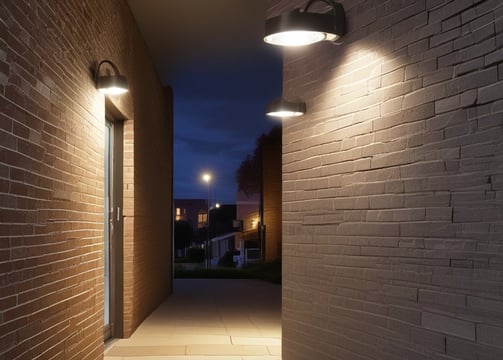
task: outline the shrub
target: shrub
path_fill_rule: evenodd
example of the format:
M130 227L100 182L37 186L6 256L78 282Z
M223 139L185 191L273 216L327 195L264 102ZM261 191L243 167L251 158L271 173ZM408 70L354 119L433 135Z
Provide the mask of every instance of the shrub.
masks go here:
M188 251L187 256L190 262L199 263L203 262L205 258L205 251L203 250L205 249L192 247L193 248L189 248Z
M229 249L219 260L218 265L224 267L230 267L234 268L236 265L235 261L234 263L233 257L234 251L230 250Z

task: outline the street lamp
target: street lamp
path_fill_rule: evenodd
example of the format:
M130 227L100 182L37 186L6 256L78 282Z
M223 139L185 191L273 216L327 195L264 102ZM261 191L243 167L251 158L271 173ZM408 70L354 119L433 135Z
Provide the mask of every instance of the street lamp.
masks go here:
M207 229L207 237L205 247L205 265L207 269L209 266L209 253L208 249L210 237L210 232L209 228L210 224L210 190L211 174L205 172L202 176L202 180L207 183L207 223L206 221Z

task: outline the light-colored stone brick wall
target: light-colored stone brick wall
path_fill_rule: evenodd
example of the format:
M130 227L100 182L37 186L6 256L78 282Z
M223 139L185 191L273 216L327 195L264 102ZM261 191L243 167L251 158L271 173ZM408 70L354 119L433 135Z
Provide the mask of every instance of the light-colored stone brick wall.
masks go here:
M419 359L501 359L503 354L503 3L499 0L392 0L384 1L341 1L347 11L348 31L341 46L323 43L300 49L284 49L284 95L290 99L301 98L307 102L307 115L283 123L283 357L287 359L388 360ZM269 0L269 17L307 4L304 0Z
M1 0L0 5L0 359L103 359L104 270L103 266L105 110L112 106L124 119L124 334L129 335L145 315L161 302L170 289L171 220L172 122L169 96L161 86L128 6L124 0L49 1ZM101 59L112 60L129 80L130 93L107 100L95 88L93 70Z

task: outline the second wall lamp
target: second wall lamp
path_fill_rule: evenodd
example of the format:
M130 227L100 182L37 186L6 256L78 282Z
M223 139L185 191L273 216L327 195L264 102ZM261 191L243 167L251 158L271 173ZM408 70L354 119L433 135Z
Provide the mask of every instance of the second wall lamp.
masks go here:
M339 3L332 0L309 0L303 11L296 9L290 12L266 20L264 41L269 44L283 46L300 46L307 45L321 41L335 41L345 34L346 30L345 12L343 6ZM313 13L308 11L312 4L317 2L322 2L330 6L331 10L326 13Z
M98 65L95 74L95 81L97 89L102 93L108 95L117 95L122 94L128 91L128 83L126 77L122 76L119 71L115 64L108 60L102 60ZM105 74L100 74L100 70L104 65L108 65Z
M306 106L305 102L294 102L288 101L283 98L279 98L269 103L266 109L266 115L273 117L283 118L288 117L294 117L304 115L306 111Z

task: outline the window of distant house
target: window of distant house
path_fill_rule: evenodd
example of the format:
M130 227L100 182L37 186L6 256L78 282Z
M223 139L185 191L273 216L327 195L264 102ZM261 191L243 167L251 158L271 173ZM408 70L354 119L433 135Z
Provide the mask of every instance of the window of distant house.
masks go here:
M176 221L182 220L181 219L181 208L176 208Z
M205 213L199 213L198 216L198 228L201 228L205 226L206 224L207 218L207 214Z

